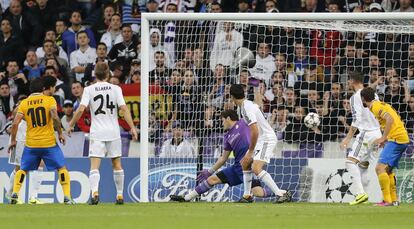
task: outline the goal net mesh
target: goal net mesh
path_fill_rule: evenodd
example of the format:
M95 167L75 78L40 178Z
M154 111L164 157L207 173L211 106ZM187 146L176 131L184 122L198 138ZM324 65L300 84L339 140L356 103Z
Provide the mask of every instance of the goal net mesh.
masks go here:
M391 104L400 114L411 134L413 129L414 98L409 97L414 87L413 71L414 65L414 27L412 21L397 20L381 21L216 21L199 20L195 21L150 21L150 41L148 45L150 52L140 54L149 56L150 64L149 79L150 83L149 166L149 201L169 201L169 195L185 194L195 187L197 172L212 166L223 151L223 130L219 113L226 109L235 109L229 95L229 88L232 83L240 83L246 86L247 98L260 106L278 137L278 143L271 161L266 168L280 188L294 191L294 201L348 202L354 198L351 178L345 169L344 160L346 152L339 150L339 143L346 134L352 120L349 98L353 93L348 84L348 72L357 71L364 73L366 85L375 89L382 100ZM406 190L413 188L412 151L411 145L404 155L397 177L400 196L403 201L410 201ZM243 186L229 187L225 185L219 185L203 196L200 200L215 201L236 201L241 197ZM317 132L309 129L302 122L308 112L317 112L322 119ZM370 171L369 191L380 198L380 192L374 172ZM273 198L257 198L257 200L269 201ZM231 159L224 167L233 163Z

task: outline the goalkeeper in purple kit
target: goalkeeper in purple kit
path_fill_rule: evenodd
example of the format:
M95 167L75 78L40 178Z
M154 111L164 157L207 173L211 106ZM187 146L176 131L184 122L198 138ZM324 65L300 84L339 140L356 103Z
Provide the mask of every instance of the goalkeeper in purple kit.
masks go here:
M250 131L247 123L243 120L239 120L237 112L233 110L226 110L221 113L222 124L225 131L228 131L224 136L224 151L222 155L210 169L203 170L198 176L199 185L185 196L179 195L171 195L170 197L171 201L187 202L192 200L198 196L209 191L214 185L226 183L230 186L235 186L243 183L243 173L240 161L249 149ZM255 197L275 197L274 193L270 190L262 188L259 180L253 180L252 185L252 192ZM235 157L234 164L216 173L215 172L225 164L231 152L233 152Z

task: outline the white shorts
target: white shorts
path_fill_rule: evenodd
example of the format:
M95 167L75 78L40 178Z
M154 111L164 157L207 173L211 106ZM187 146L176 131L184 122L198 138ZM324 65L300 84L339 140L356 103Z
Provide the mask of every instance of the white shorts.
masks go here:
M122 155L122 148L121 139L116 139L118 140L108 141L90 140L89 153L89 157L93 157L104 158L104 157L113 158L121 157Z
M358 134L355 141L354 142L351 149L348 153L348 157L351 157L356 159L359 161L369 161L373 160L376 156L376 152L378 151L378 147L372 143L377 139L382 137L382 133L379 129L377 130L367 131L363 131Z
M13 165L20 166L21 164L21 160L23 152L25 145L25 141L17 141L17 143L15 148L11 153L10 151L8 163Z
M276 146L276 141L274 142L257 142L254 155L253 160L263 161L267 163L271 162L270 161L270 158L273 156L274 152L273 152Z

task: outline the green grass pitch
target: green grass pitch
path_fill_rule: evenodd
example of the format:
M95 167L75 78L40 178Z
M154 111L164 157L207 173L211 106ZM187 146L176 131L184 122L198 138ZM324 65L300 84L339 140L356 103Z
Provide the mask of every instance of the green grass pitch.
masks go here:
M345 204L325 204L295 203L280 205L268 203L243 204L229 203L142 203L140 204L127 204L123 206L117 206L113 204L100 204L96 206L81 205L68 206L55 204L49 205L0 205L0 228L23 228L27 229L44 228L94 229L113 228L117 229L132 228L158 228L199 229L203 228L214 229L234 229L249 228L253 229L271 228L320 229L327 228L338 229L342 228L347 229L362 228L360 229L381 228L393 229L402 228L414 228L414 204L404 204L398 207L375 207L370 204L365 204L357 206L349 206Z

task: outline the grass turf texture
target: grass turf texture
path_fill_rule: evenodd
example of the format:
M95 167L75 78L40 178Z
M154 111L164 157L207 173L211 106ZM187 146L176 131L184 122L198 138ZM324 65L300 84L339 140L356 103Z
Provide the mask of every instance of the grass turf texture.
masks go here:
M267 203L244 204L228 203L143 203L141 204L127 204L123 206L117 206L113 204L100 204L96 206L81 205L68 206L55 204L49 205L0 205L0 228L68 228L72 229L113 228L119 229L128 228L207 228L211 229L228 228L293 228L297 229L326 228L338 229L343 228L349 229L354 228L361 228L365 229L374 228L414 228L414 204L403 204L398 207L375 207L370 204L365 204L357 206L349 206L345 204L323 204L297 203L278 205Z

